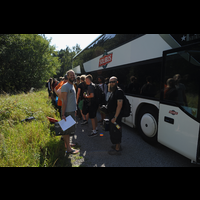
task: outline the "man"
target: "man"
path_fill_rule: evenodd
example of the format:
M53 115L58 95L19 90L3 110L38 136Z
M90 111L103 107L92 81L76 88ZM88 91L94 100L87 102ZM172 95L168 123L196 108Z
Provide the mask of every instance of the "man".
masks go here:
M81 75L80 79L81 81L81 82L77 87L77 98L76 103L78 106L80 110L81 116L82 114L83 122L82 121L81 125L85 125L88 124L89 113L86 114L88 115L84 115L82 112L83 104L84 102L83 93L87 91L87 87L85 79L86 79L86 75Z
M115 122L121 127L122 124L121 119L122 121L121 111L123 104L124 93L123 92L118 86L118 84L117 77L113 77L115 76L111 77L109 81L110 85L111 94L109 99L108 102L108 110L110 114L109 113L110 129L110 137L111 141L114 145L112 147L112 151L111 149L108 153L111 155L120 155L121 153L121 145L120 147L122 134L121 128L120 129L121 130L117 129L116 125L114 124Z
M96 103L94 98L95 86L93 82L92 84L92 74L91 76L90 74L86 76L86 83L88 86L87 95L83 94L83 97L87 99L89 103L88 106L89 104L89 118L91 119L92 125L93 130L92 130L91 134L87 135L90 137L93 137L98 135L97 132L98 131L97 126L97 120L96 115L98 107L97 103Z
M70 115L75 121L76 103L76 92L73 83L75 79L75 74L73 70L68 70L67 73L68 82L62 86L61 91L62 107L61 111L62 115L62 120L63 118L66 122L66 117ZM79 152L79 150L72 149L70 145L70 134L74 134L75 130L75 125L72 126L72 127L63 132L63 138L65 143L65 147L67 147L67 153L75 154Z

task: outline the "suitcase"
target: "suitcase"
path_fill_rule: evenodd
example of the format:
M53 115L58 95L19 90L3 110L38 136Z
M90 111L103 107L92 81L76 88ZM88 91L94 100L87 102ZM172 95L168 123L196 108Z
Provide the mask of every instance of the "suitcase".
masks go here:
M105 131L109 131L110 128L109 119L104 119L103 122L103 130Z
M47 119L51 122L49 123L54 123L59 121L55 119L50 117L47 117Z

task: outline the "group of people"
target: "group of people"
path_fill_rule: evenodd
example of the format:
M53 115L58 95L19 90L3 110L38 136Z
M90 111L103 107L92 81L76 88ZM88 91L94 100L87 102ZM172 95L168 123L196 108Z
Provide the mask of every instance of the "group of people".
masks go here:
M47 84L48 88L49 96L52 97L58 96L58 100L57 105L62 119L66 120L66 117L70 115L74 120L78 110L79 110L83 120L82 125L88 124L88 119L91 119L92 127L92 132L87 136L94 137L98 135L97 119L96 114L101 105L96 101L96 87L93 81L92 75L82 75L75 80L75 74L73 70L69 70L64 77L64 80L62 80L57 84L55 79L54 84L51 79ZM124 93L118 86L118 82L117 77L112 76L109 80L109 84L104 83L104 77L98 77L98 84L104 94L105 98L104 104L107 104L108 115L110 124L110 139L113 144L112 149L107 152L111 155L120 155L122 150L121 145L122 132L121 128L122 122L121 123L122 117L121 112L123 104ZM66 153L76 154L80 151L75 149L70 148L75 144L70 144L70 135L73 135L75 132L75 125L70 128L62 132L63 139L65 144ZM100 111L101 115L101 119L98 123L102 123L106 115L104 112ZM87 112L82 110L87 106Z

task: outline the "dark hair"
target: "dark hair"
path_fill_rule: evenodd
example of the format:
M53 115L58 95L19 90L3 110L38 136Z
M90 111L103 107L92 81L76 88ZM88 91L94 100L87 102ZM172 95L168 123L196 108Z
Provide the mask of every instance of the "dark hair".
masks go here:
M97 81L99 77L102 82L103 84L105 81L105 80L103 76L98 76L97 79Z

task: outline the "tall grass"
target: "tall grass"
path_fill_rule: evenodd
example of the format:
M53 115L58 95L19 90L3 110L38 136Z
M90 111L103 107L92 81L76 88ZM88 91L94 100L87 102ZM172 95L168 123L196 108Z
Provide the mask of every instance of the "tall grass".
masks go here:
M54 125L51 125L46 116L52 117L60 120L59 115L52 105L50 100L48 100L48 95L46 90L43 90L35 92L26 94L23 93L16 95L11 96L7 95L1 95L0 98L0 166L32 166L36 167L41 166L54 166L59 158L60 154L64 152L64 146L62 141L60 141L60 137L55 137L54 132ZM36 120L29 122L20 122L24 119L31 116L35 117ZM60 166L64 165L61 161Z

